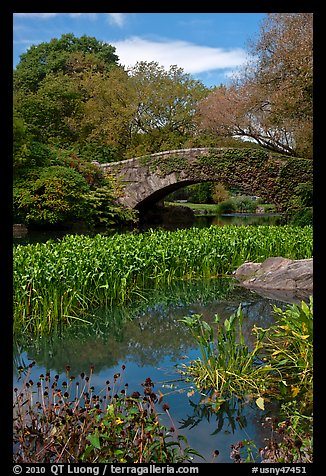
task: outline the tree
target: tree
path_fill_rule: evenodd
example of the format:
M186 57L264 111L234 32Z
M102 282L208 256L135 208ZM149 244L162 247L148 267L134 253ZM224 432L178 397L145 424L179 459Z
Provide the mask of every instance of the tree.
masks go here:
M82 114L78 115L71 115L67 121L71 129L78 135L80 144L92 144L95 149L99 143L103 146L110 147L116 160L121 159L130 143L130 137L131 131L130 126L136 111L136 103L134 90L126 72L121 67L116 67L107 73L95 72L92 70L85 71L79 83L79 89L83 91L84 97Z
M313 117L312 98L313 74L313 29L311 13L269 13L262 25L259 39L251 42L251 52L256 59L245 66L238 78L228 87L217 88L200 104L198 119L202 128L226 136L239 136L252 139L268 149L293 156L312 158L312 121Z
M80 141L82 129L72 127L73 123L78 124L84 115L84 106L89 97L88 91L82 86L85 76L100 74L105 76L111 69L117 68L118 57L114 54L115 48L92 37L84 36L77 38L72 34L67 34L58 39L54 38L48 43L43 43L31 47L25 54L21 55L21 59L14 72L14 93L16 109L20 116L27 126L30 134L36 140L45 143L54 143L61 145L69 144Z
M228 199L230 195L229 191L226 188L223 183L215 183L213 187L213 191L212 196L213 202L218 204Z
M34 139L44 143L54 143L61 144L70 143L78 139L78 134L68 125L68 118L72 116L79 118L82 114L84 95L77 82L72 78L60 72L56 73L49 73L43 80L36 91L27 93L21 90L15 93L16 102L20 113L28 127L30 133Z
M13 119L13 164L14 168L18 168L25 165L28 161L30 156L30 145L31 137L28 131L28 127L22 117L14 110Z
M171 148L179 148L193 132L195 125L193 119L196 107L199 101L207 93L207 89L199 82L191 79L183 70L173 66L167 71L156 63L140 62L128 72L119 67L113 68L107 73L89 71L84 73L79 88L84 91L85 99L83 106L83 117L72 116L67 120L72 130L79 131L80 142L85 143L101 144L109 147L115 152L110 156L118 160L126 156L132 157Z
M118 57L115 53L115 48L111 45L100 41L95 38L84 35L79 38L75 37L72 33L62 35L59 39L54 37L49 43L44 42L37 45L32 45L27 52L22 54L19 62L14 72L14 89L33 92L37 91L44 78L50 73L54 74L60 72L64 74L78 71L78 64L84 68L86 63L94 65L94 59L97 59L98 68L107 71L118 64Z
M154 152L175 147L179 148L189 136L193 134L195 130L194 116L199 101L207 95L208 89L199 81L192 79L189 74L184 73L183 69L173 65L167 70L156 62L139 62L129 72L132 89L135 93L135 101L136 111L131 124L132 143L138 154Z

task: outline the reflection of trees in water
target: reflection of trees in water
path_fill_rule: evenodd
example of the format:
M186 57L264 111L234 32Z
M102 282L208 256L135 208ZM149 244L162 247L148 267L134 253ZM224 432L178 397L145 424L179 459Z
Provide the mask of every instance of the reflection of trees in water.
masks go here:
M228 446L231 452L231 444L235 444L239 442L239 435L242 440L253 441L255 446L252 448L256 461L260 461L258 449L265 446L266 442L271 436L270 430L264 424L266 417L274 417L279 415L280 406L279 402L275 400L268 402L264 411L258 409L254 401L244 398L231 397L221 405L218 411L214 411L210 405L203 403L201 398L197 403L189 399L189 403L192 410L193 411L180 420L179 430L196 431L200 431L199 426L208 423L211 437L220 435L215 444L220 444L225 438L230 442ZM221 445L226 447L225 443Z
M110 312L100 310L91 317L91 324L86 325L79 322L67 329L62 336L36 339L20 338L16 348L15 359L19 363L21 350L25 350L30 358L49 369L55 369L60 374L68 363L74 373L87 370L91 365L95 366L97 372L117 365L119 361L128 359L140 366L149 365L155 366L166 357L175 362L195 346L187 328L177 320L192 313L202 314L205 321L212 323L215 314L219 314L222 320L234 312L241 301L244 312L244 334L250 343L251 331L254 324L264 327L271 325L272 301L266 300L251 292L235 286L231 279L223 280L199 281L195 283L179 283L158 291L149 297L147 302ZM126 314L133 318L126 322Z

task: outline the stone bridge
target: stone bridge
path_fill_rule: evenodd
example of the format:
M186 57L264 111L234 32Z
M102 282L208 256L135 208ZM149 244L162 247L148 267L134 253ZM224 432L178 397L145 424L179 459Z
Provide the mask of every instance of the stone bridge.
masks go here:
M285 211L288 200L292 197L295 186L299 183L312 181L312 161L307 159L294 158L270 152L265 149L245 147L241 148L196 148L165 151L149 155L106 164L98 164L105 172L115 176L121 192L117 202L124 207L144 210L170 193L184 186L207 181L223 183L227 187L237 187L245 194L259 196L268 203L274 203L278 211Z

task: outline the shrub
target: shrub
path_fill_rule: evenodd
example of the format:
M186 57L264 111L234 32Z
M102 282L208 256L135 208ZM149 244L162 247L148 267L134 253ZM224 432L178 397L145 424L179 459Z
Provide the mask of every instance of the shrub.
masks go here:
M83 194L90 189L84 178L77 172L69 168L61 166L51 166L44 168L35 168L18 179L14 183L13 197L14 213L15 220L26 224L39 225L44 225L48 224L55 225L62 224L68 221L74 221L79 218L83 218L86 212Z
M236 211L236 205L234 199L230 198L230 199L224 201L219 204L219 213L222 214L235 213Z
M313 210L314 209L306 207L308 208L304 208L294 211L290 219L290 223L296 226L302 226L313 225Z

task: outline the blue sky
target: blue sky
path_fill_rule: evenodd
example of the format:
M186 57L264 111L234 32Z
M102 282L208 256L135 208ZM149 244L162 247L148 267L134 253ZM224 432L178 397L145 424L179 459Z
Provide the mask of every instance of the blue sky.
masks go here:
M14 13L13 50L14 54L13 61L14 67L19 61L19 56L32 45L50 41L54 37L59 38L62 34L71 33L78 37L85 34L115 46L120 62L127 68L134 65L137 61L155 61L166 68L176 65L194 78L202 81L208 87L221 84L227 84L231 76L248 58L248 40L259 34L260 24L266 13L20 13Z

